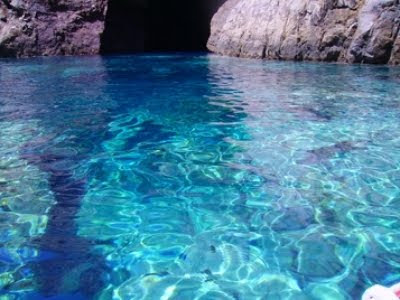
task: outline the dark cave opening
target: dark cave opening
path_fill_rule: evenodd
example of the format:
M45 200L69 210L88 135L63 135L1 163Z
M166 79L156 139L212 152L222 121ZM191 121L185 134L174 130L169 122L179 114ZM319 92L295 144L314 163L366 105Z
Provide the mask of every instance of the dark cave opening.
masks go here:
M147 52L168 51L205 51L210 29L210 22L213 15L224 0L110 0L105 25L105 29L101 41L101 50L102 54L117 53Z

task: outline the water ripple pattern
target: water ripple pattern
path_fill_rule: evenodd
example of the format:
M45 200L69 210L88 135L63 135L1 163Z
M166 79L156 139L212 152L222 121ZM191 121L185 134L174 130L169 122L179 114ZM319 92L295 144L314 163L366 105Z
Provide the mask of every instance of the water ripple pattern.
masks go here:
M4 59L0 64L0 299L133 299L137 300L286 299L359 299L364 289L375 283L389 285L400 280L400 70L396 67L362 66L310 63L267 62L210 55L150 55L68 58Z

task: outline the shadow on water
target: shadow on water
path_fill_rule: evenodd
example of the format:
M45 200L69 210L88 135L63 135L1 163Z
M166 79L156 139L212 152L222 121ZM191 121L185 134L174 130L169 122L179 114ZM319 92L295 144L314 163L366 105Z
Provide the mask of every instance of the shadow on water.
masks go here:
M82 234L86 236L99 236L98 232L105 232L100 238L113 241L107 263L113 267L111 287L123 299L142 299L141 291L147 289L146 293L156 299L161 299L161 288L156 288L183 276L183 272L193 277L195 284L203 284L203 276L213 277L210 270L214 270L214 264L203 260L200 265L192 260L198 257L193 253L202 252L211 257L217 257L224 244L236 242L229 234L220 236L200 220L202 214L215 217L229 227L229 220L223 216L229 215L237 221L247 234L253 209L245 207L249 191L257 192L266 179L250 170L230 167L235 162L240 165L241 146L230 142L247 140L246 128L240 125L246 114L233 108L238 102L229 103L220 97L209 85L214 82L208 68L208 60L201 58L192 63L192 59L164 58L160 64L156 56L151 62L147 59L137 66L147 70L151 64L150 72L135 77L121 68L118 72L120 77L126 80L118 85L118 96L125 93L131 97L135 96L134 85L135 80L140 83L140 89L147 92L141 98L141 106L132 108L132 104L127 104L113 119L105 136L104 147L101 158L92 160L87 167L90 171L90 190L83 204L79 221ZM246 259L250 259L250 246L241 239L236 248L242 250ZM233 200L227 194L227 190L241 198ZM114 199L109 190L127 199L122 201L120 196ZM200 288L189 287L193 297ZM231 257L227 254L222 260L227 263ZM144 242L149 238L158 240L153 243ZM109 200L104 206L103 197L109 196ZM120 64L126 66L131 60L127 59ZM168 72L175 72L173 76L163 76ZM185 241L180 238L168 238L172 236L182 236ZM228 88L223 87L227 92L236 93ZM153 281L152 276L158 276L157 281ZM231 205L232 200L239 205ZM230 290L229 295L237 293Z
M60 58L34 59L24 62L7 61L0 70L0 83L11 86L0 94L3 104L11 113L1 115L1 121L12 122L26 122L30 120L37 120L37 127L31 128L32 138L20 146L19 153L21 158L47 175L47 187L53 195L54 203L46 212L47 222L44 233L37 237L26 237L26 247L39 250L37 256L26 262L23 268L34 274L34 286L23 293L30 299L92 299L105 285L109 270L105 263L104 257L93 253L93 245L97 242L79 236L76 220L82 201L87 189L85 176L78 176L74 173L77 166L86 159L96 146L96 142L101 139L104 125L108 123L107 114L110 110L110 104L104 94L105 74L102 58L95 57L81 60L77 64L76 60ZM3 288L14 292L16 287L11 283ZM23 279L19 271L14 276L16 281ZM64 148L72 150L65 152L59 150ZM80 139L79 132L87 139ZM32 207L38 204L33 202Z
M200 70L204 73L200 78L192 76L192 66L186 62L185 57L177 57L170 61L151 59L153 64L149 66L148 59L129 59L116 57L105 59L106 66L93 66L93 61L85 65L85 60L74 61L66 59L32 66L29 78L22 78L25 74L14 76L29 82L25 84L30 90L25 90L21 86L20 111L12 118L23 119L29 118L39 120L38 135L23 145L20 151L20 158L35 166L47 175L48 188L52 191L55 204L49 208L46 214L48 219L44 234L29 241L26 245L38 250L38 256L24 265L33 272L36 285L29 298L56 298L91 299L103 291L113 273L101 252L95 253L95 246L111 243L114 239L104 240L101 236L83 237L80 233L79 214L93 174L80 175L76 172L77 166L84 164L96 154L104 155L101 143L109 138L107 127L119 114L123 115L130 111L140 111L140 105L150 112L150 118L138 123L138 128L124 142L123 151L146 151L147 147L159 147L163 142L173 138L180 131L185 132L193 126L214 122L233 123L209 137L198 136L195 140L203 141L205 146L218 152L217 146L234 155L239 149L227 150L232 147L224 140L238 130L234 124L244 118L243 114L233 114L231 108L209 105L203 96L211 94L209 88L203 81L208 72L206 68L194 66L196 73ZM175 71L175 79L180 83L172 87L170 79L157 69L157 64L170 67ZM161 159L147 154L145 163L151 169L153 162ZM221 187L228 186L234 181L229 174L226 179L221 181ZM156 189L150 181L148 185L138 187L148 191ZM205 186L216 183L202 175ZM182 98L190 99L192 91L197 95L192 101L182 102ZM171 118L172 123L165 127L164 118ZM124 124L123 128L132 127L136 124ZM173 121L184 122L178 126ZM93 216L83 216L93 220ZM166 157L167 163L172 158Z
M45 190L51 190L55 204L47 208L47 225L43 235L28 242L29 248L39 249L38 255L22 266L33 270L35 285L28 298L73 299L89 299L115 291L122 299L163 298L173 285L176 299L202 298L215 299L218 291L233 299L273 298L315 298L322 291L358 298L370 282L384 282L387 273L395 274L395 260L384 247L372 240L395 232L391 215L381 206L382 216L374 212L378 209L346 187L353 179L335 176L343 169L343 157L356 166L365 164L365 149L369 143L371 119L358 119L361 111L376 118L373 129L380 128L380 117L375 108L376 101L358 88L358 80L351 69L327 65L316 74L314 65L293 64L270 62L264 63L215 57L193 59L178 55L161 56L110 57L105 59L103 68L81 58L59 65L51 63L44 70L30 72L25 85L10 85L7 101L22 103L21 115L13 114L23 122L30 118L38 121L36 131L20 150L22 158L45 173ZM369 191L371 183L358 180L352 188ZM382 234L367 232L365 224L376 224ZM367 170L356 174L356 178L372 181ZM390 263L377 266L381 256ZM382 99L398 106L384 93ZM390 166L377 159L380 169ZM338 93L336 82L339 78L342 88ZM396 116L387 114L391 122ZM344 280L336 281L338 273ZM310 85L310 77L317 80Z
M48 181L56 202L50 209L48 213L48 221L45 234L31 241L32 245L40 249L41 255L38 262L31 263L32 268L36 275L41 293L47 296L56 295L61 291L77 291L87 298L92 298L105 284L105 275L109 271L103 258L92 253L92 247L95 242L77 236L77 226L75 218L79 211L82 199L86 191L86 182L85 178L76 179L69 170L63 170L55 167L56 163L71 164L76 164L79 157L69 157L50 154L33 154L25 153L21 157L50 175Z

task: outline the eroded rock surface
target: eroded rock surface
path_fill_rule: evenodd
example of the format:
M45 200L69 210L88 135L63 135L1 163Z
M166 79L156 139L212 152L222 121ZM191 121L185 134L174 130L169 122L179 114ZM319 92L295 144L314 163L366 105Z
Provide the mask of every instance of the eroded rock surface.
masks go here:
M104 29L104 22L106 10L107 0L0 0L0 56L12 56L59 55L93 54L98 53L100 48L100 36Z
M212 16L225 0L171 0L167 1L161 0L0 0L0 56L70 55L85 54L112 53L143 51L162 51L205 50L206 43L209 35L209 26Z
M226 55L245 57L296 60L335 61L361 63L385 63L400 64L400 37L399 33L400 15L400 0L306 0L302 1L292 0L228 0L215 15L211 23L211 35L208 42L208 47L211 51Z
M211 51L226 55L259 58L352 62L359 63L385 63L400 64L400 0L227 0L204 0L194 11L205 18L204 27L216 8L222 5L211 22L211 35L208 42L208 47ZM145 9L137 14L143 14L144 21L138 25L137 19L118 15L113 19L123 19L127 32L119 29L104 31L105 27L112 26L106 20L107 7L111 0L0 0L0 56L10 56L17 57L43 55L61 55L96 54L105 49L115 49L119 42L126 51L138 51L136 44L149 43L149 36L156 40L158 44L140 49L145 52L148 47L152 50L176 50L190 48L186 44L203 45L208 29L178 23L182 18L173 17L168 19L161 18L163 10L158 1L142 0L128 0L133 3L140 2L145 6L160 10L160 15L149 17L145 14ZM192 18L188 9L180 5L178 15L186 13L188 17ZM103 32L111 33L111 39L101 39ZM167 20L159 26L155 20ZM202 23L204 19L200 18L193 22ZM202 40L196 44L196 39ZM196 32L191 30L197 28Z

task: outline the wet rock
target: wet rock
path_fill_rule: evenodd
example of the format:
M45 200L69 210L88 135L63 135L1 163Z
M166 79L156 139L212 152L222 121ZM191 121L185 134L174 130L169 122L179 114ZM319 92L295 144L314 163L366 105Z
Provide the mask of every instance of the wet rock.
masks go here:
M302 230L306 228L312 224L315 223L314 218L314 212L312 208L306 207L292 207L286 209L281 216L275 219L271 226L273 230L279 232L297 230Z
M263 299L291 299L291 296L295 296L292 298L296 298L297 295L301 290L297 283L294 279L283 274L268 274L263 277L255 287L255 291L259 292L263 294Z
M337 247L334 242L324 239L321 235L316 234L310 235L305 239L298 243L299 250L298 261L295 271L310 279L323 279L325 280L337 276L343 272L345 268L343 261L337 256L335 251Z
M333 283L327 284L323 284L319 283L317 284L311 284L309 288L307 289L307 293L309 297L309 299L317 299L336 300L342 300L346 299L345 295L343 295L338 286Z
M387 63L398 64L400 60L399 26L400 22L400 4L398 0L306 0L302 1L256 0L228 0L219 10L214 17L211 24L211 35L208 42L208 48L214 52L227 55L244 57L295 60L335 61L361 63Z
M362 150L366 149L362 142L342 141L329 146L324 146L316 149L308 150L307 152L308 154L305 159L299 161L300 163L309 164L321 163L322 162L331 159L335 157L339 157L351 151L358 150Z

